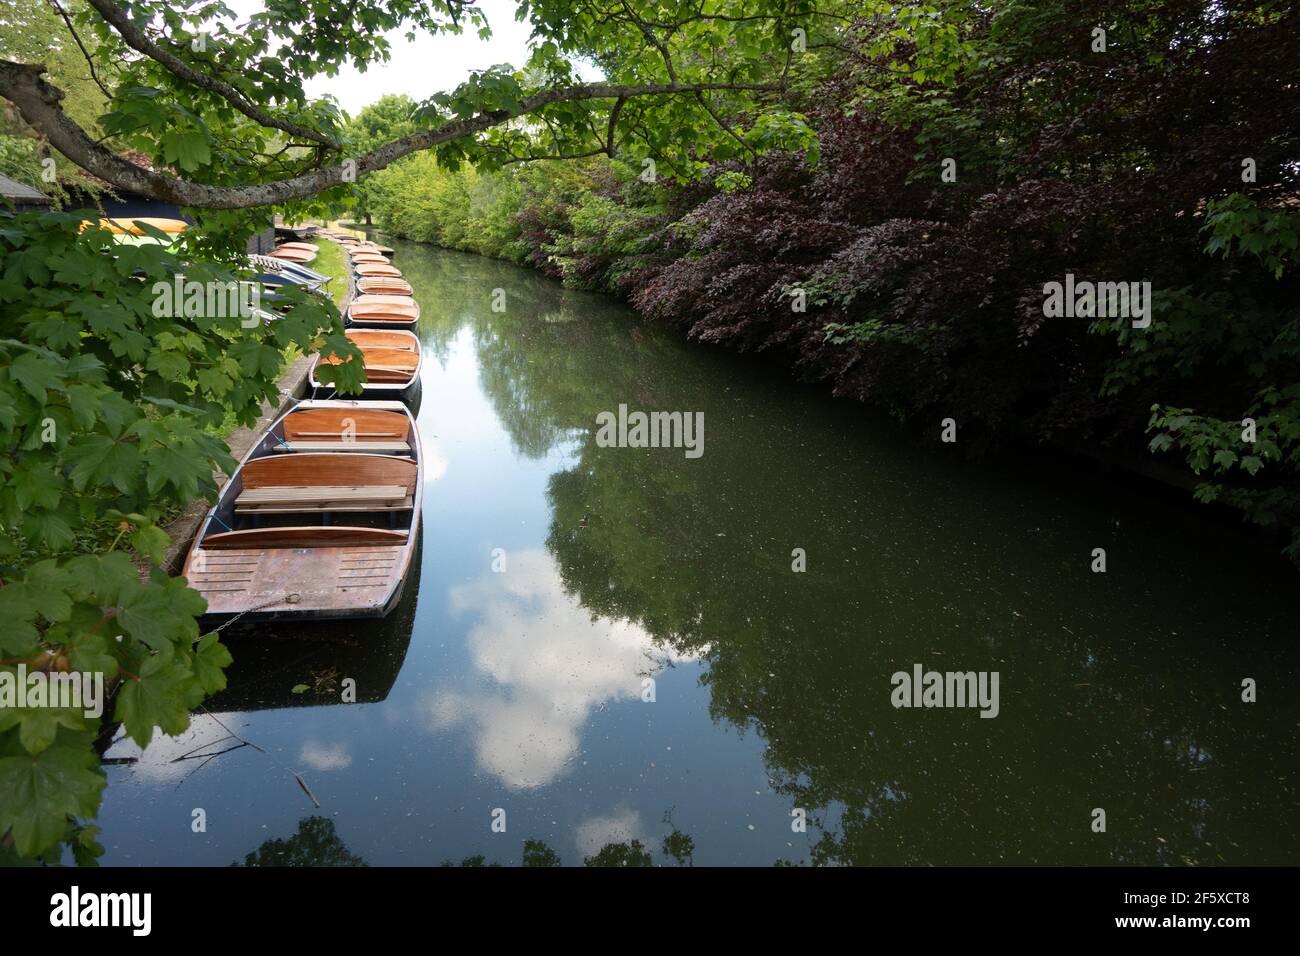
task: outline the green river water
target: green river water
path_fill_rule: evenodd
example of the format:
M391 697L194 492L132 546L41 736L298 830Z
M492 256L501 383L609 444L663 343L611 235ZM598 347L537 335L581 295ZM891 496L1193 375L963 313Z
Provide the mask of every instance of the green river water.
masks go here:
M423 550L400 608L385 621L230 631L230 685L179 739L158 738L143 754L125 739L113 744L102 822L106 864L226 864L237 862L427 864L474 859L511 865L538 860L630 859L661 864L1297 864L1300 860L1297 576L1263 546L1178 499L1093 470L1038 463L971 464L937 440L926 444L758 363L681 342L607 297L567 290L532 271L477 257L395 241L396 260L421 301L425 362L419 420L426 458ZM596 416L619 408L704 413L704 455L689 459L681 448L599 447ZM998 716L970 708L894 708L891 674L924 670L998 672ZM1095 547L1107 549L1107 573L1090 571ZM1257 681L1258 702L1242 703L1242 679ZM356 680L357 703L339 701L344 679ZM492 312L493 289L505 289L506 312ZM1094 832L1094 809L1106 811L1106 832ZM806 553L806 571L792 571L794 549Z

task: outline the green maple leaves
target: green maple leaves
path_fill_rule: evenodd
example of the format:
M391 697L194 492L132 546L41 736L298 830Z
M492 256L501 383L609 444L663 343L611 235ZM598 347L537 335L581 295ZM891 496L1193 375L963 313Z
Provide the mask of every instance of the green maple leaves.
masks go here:
M13 732L0 736L0 830L10 833L18 854L30 857L38 855L71 835L71 819L90 817L96 812L106 780L93 749L94 731L59 728L54 741L34 755L27 752Z
M327 304L289 292L294 318L270 328L243 329L238 319L184 319L155 315L153 284L171 280L178 265L173 255L161 247L119 247L101 230L80 231L81 215L16 216L0 237L0 305L5 317L0 328L0 440L21 453L0 458L0 522L8 533L0 541L0 555L27 547L47 554L70 550L85 526L102 521L107 508L144 515L128 542L152 556L159 550L156 533L144 530L166 502L182 503L213 492L212 468L233 465L223 445L208 430L232 412L239 421L254 421L264 399L272 398L286 348L296 345L306 350L322 327L336 332L337 316ZM231 272L194 263L188 272L215 281L233 279Z
M275 388L288 348L310 351L323 340L348 351L337 312L327 303L287 289L292 311L283 321L244 329L238 316L185 318L155 315L153 285L172 280L178 260L162 247L117 247L107 232L80 228L83 215L52 213L13 216L0 231L0 520L0 670L16 678L18 668L100 674L114 694L112 717L142 747L159 731L173 735L187 728L190 711L223 685L230 655L213 634L200 639L196 618L207 608L201 595L157 569L170 542L157 523L164 511L215 493L213 469L233 470L234 462L213 428L231 416L251 424ZM94 829L81 823L97 811L105 778L92 745L100 725L80 710L0 708L0 836L8 833L19 856L57 861L64 846L82 863L95 856ZM200 240L212 261L231 261L236 224L227 231L206 232ZM227 268L189 263L186 277L226 281L239 278ZM175 138L178 165L197 156L190 138ZM155 569L142 579L141 564Z
M147 746L157 729L172 736L188 728L190 712L207 696L225 687L224 669L232 662L229 652L212 633L199 640L196 619L207 603L183 581L156 570L148 581L141 581L134 563L121 551L81 556L63 563L48 559L32 566L24 577L0 587L0 616L10 624L0 631L0 651L6 655L35 655L39 647L63 653L71 670L103 675L106 687L119 680L113 716L139 746ZM91 747L98 725L78 709L0 707L0 832L10 831L19 854L35 857L72 835L76 818L94 816L105 780ZM0 667L17 679L17 667Z

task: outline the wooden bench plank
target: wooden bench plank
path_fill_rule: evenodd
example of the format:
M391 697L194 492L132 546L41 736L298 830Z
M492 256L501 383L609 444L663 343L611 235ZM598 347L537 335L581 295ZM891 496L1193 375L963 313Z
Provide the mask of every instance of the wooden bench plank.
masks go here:
M303 514L315 512L337 512L341 513L356 512L398 512L411 510L413 506L413 498L409 497L401 502L361 502L354 500L315 502L309 504L255 505L244 508L236 507L236 512L243 515L287 514Z
M404 432L386 431L382 432L368 431L357 431L353 433L355 437L392 438L399 438ZM333 431L299 431L294 434L312 438L338 438L344 433L340 430Z
M393 452L410 453L410 444L403 441L369 441L319 440L291 440L283 444L277 443L273 449L278 452L316 452L335 451L382 452Z
M283 502L328 498L339 500L351 498L373 498L400 499L406 495L406 487L399 485L315 485L311 486L266 486L244 490L238 498L252 503Z
M340 511L399 510L413 506L413 497L403 485L345 486L322 486L267 486L244 490L235 501L235 511L241 513L291 513L301 511Z

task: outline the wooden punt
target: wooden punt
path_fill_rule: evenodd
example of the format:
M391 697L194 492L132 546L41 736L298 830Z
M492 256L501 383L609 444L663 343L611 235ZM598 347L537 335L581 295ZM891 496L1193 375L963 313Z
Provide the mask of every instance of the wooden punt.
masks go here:
M364 294L380 294L413 296L413 289L409 283L402 279L384 276L371 276L359 278L356 283L358 290Z
M377 347L398 349L417 353L421 348L418 338L405 330L376 328L349 328L344 335L362 348L372 348Z
M186 559L183 575L208 600L208 616L227 618L246 614L245 620L374 618L387 614L399 600L417 545L423 489L423 462L418 432L410 412L400 402L306 401L274 423L265 438L254 446L222 489Z
M373 277L378 276L396 278L402 278L402 272L391 265L383 263L359 263L354 265L354 270L359 277Z
M377 327L387 328L398 327L409 328L418 324L420 313L420 306L412 296L398 295L364 294L353 300L347 309L347 321L349 326Z
M368 263L387 263L389 259L377 252L356 252L351 254L350 258L353 264Z
M274 226L274 233L277 238L286 240L301 241L307 241L318 234L318 227L313 225L286 225L282 223Z
M318 248L315 244L298 241L281 242L277 249L295 249L314 253L318 252Z
M418 338L411 332L392 328L387 334L402 337L400 344L391 339L382 343L356 342L362 353L366 377L362 394L362 398L398 398L404 400L412 398L418 389L423 357ZM333 389L334 385L321 382L317 377L317 370L321 364L341 364L344 360L333 354L326 356L318 355L310 373L309 382L314 389Z
M272 257L298 263L311 263L316 257L317 253L314 249L310 252L299 249L286 248L282 246L273 250L270 254Z

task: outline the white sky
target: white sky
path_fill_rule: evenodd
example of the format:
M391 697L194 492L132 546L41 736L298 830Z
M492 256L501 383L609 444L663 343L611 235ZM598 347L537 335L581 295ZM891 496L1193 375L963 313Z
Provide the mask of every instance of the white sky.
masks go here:
M400 29L390 33L391 57L388 62L372 64L364 73L345 65L335 77L316 77L306 84L310 96L332 95L351 116L386 93L404 93L419 101L438 91L449 91L464 81L471 70L480 70L503 62L521 67L528 56L530 25L514 20L516 5L512 0L478 0L477 6L486 14L494 35L483 42L471 28L460 36L419 34L413 42L408 42ZM241 19L262 8L261 0L230 0L229 4ZM579 68L579 74L592 80L600 74L593 68Z

